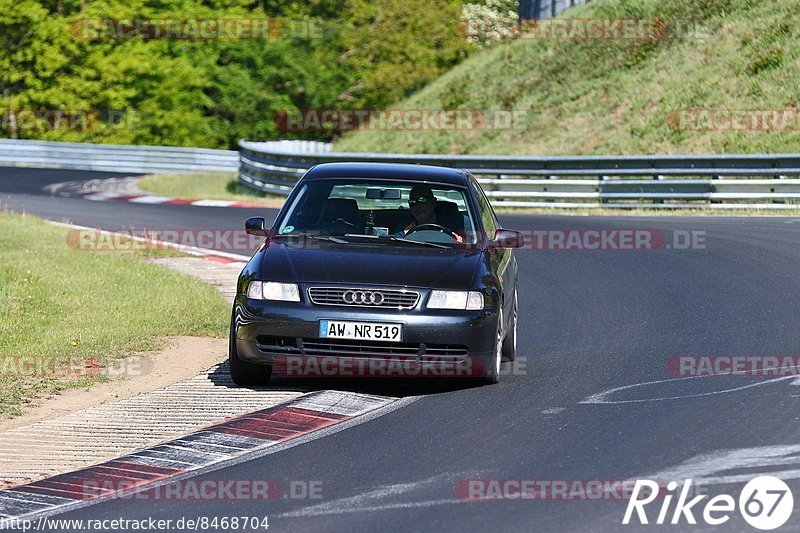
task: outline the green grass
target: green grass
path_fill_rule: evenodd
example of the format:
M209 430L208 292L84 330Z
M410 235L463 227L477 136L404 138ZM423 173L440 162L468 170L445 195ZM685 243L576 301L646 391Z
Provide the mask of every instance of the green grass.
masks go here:
M514 129L483 129L468 131L357 131L336 141L336 150L410 153L550 155L798 152L800 132L755 132L681 131L669 115L678 109L699 108L746 110L788 109L800 106L800 13L794 0L602 0L565 12L563 18L660 18L668 24L678 20L691 21L696 34L671 35L656 41L589 40L581 41L521 39L499 43L475 54L413 96L391 108L406 109L521 110L525 117Z
M12 416L20 414L20 407L37 396L74 387L81 387L103 379L102 372L95 376L23 375L17 371L21 360L33 361L47 366L78 362L113 361L130 353L162 348L164 336L181 335L221 337L227 335L229 308L224 298L216 289L192 277L176 273L162 266L142 261L143 257L175 254L170 251L114 252L81 251L68 246L68 229L53 226L35 217L0 213L0 364L0 416Z
M183 198L227 200L251 203L272 207L280 207L284 201L284 197L272 196L263 196L239 184L236 173L222 172L198 172L183 174L162 174L149 176L139 181L139 186L142 190L158 195Z

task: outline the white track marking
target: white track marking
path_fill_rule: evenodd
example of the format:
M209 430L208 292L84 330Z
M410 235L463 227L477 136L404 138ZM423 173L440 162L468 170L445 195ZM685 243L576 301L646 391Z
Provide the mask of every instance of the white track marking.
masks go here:
M116 198L123 196L124 195L120 193L110 192L97 192L83 196L83 199L95 201L103 201Z
M147 195L129 199L128 201L133 203L152 204L160 204L174 200L178 198L171 197L155 196Z
M300 408L323 412L344 415L354 417L372 410L386 403L386 397L373 396L362 394L357 395L352 393L328 390L313 396L309 396L301 397L291 403L291 407L295 407Z
M594 394L579 402L579 404L616 404L637 403L661 401L675 400L726 394L781 381L790 380L796 380L791 384L800 384L800 378L796 375L773 378L755 383L727 389L691 394L663 397L622 400L607 400L608 396L621 391L641 387L658 384L675 382L684 380L717 377L718 376L691 376L645 382L613 388L599 393Z
M402 509L423 508L444 505L465 503L464 501L456 499L442 499L440 500L426 500L415 502L410 502L387 504L373 506L353 508L344 508L320 510L308 511L298 511L281 514L279 517L298 517L343 514L370 512L397 509Z
M235 201L214 200L206 199L208 200L200 200L192 201L191 205L195 206L212 207L228 207L238 202Z
M466 476L450 473L435 476L419 481L384 486L358 495L338 499L282 514L281 517L291 517L314 516L360 512L366 512L387 509L426 507L443 504L462 503L460 499L428 500L413 502L381 503L382 500L406 494L418 489L425 488L444 482L451 482Z
M759 475L774 475L783 480L800 478L800 445L793 444L723 450L696 456L673 467L640 477L668 482L690 479L699 484L727 484L747 482ZM795 467L785 470L777 470L773 467L790 464ZM735 469L748 469L748 472L732 474L725 473ZM754 469L760 469L757 473Z

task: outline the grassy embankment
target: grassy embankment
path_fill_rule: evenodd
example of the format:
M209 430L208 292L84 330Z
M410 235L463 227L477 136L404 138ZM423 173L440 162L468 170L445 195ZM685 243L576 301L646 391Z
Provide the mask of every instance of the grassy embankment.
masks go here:
M69 230L51 225L35 217L0 213L0 417L19 415L21 406L39 396L108 379L100 365L118 364L129 353L154 350L163 346L163 337L175 335L208 336L220 337L228 334L229 308L222 295L212 287L194 278L174 272L162 266L142 261L144 257L156 255L175 255L170 251L149 250L129 251L84 251L69 245Z
M552 155L711 153L795 153L800 145L800 128L797 120L789 121L789 131L717 131L696 128L709 125L702 119L680 122L679 109L792 110L800 106L800 11L795 0L605 0L565 11L563 18L595 18L660 19L673 29L657 40L551 40L523 39L501 42L475 54L392 109L494 110L521 111L524 118L509 129L478 129L463 131L358 131L341 138L334 146L340 151L477 154Z

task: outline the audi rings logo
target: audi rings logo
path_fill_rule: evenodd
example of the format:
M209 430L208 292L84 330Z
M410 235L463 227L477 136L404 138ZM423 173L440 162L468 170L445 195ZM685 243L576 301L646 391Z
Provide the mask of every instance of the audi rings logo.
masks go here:
M343 294L343 299L346 304L367 305L373 305L378 306L384 303L384 296L380 292L366 291L358 291L348 290Z

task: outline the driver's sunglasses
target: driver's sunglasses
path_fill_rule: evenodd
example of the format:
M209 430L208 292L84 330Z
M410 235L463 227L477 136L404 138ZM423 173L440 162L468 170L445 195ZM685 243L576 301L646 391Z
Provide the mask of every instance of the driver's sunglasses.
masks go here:
M415 199L409 199L408 204L411 207L416 206L414 205L429 203L427 202L432 201L428 198L423 196Z

